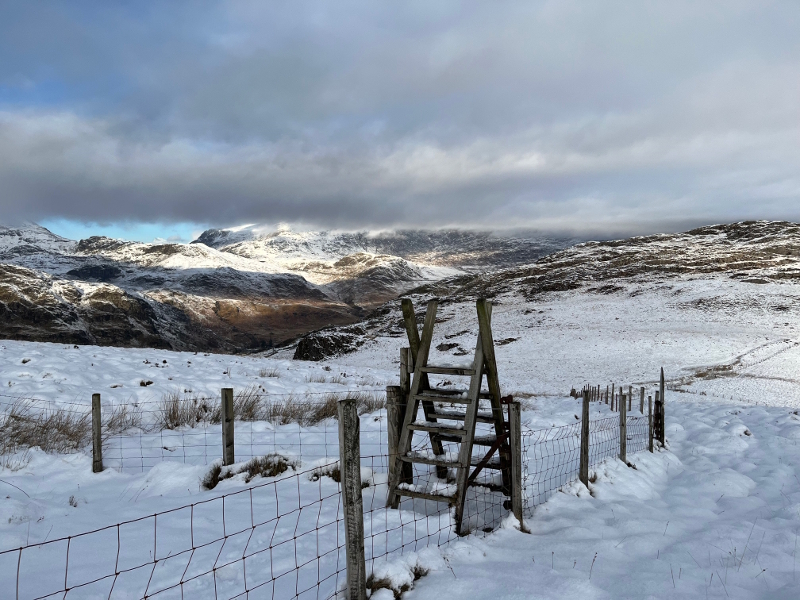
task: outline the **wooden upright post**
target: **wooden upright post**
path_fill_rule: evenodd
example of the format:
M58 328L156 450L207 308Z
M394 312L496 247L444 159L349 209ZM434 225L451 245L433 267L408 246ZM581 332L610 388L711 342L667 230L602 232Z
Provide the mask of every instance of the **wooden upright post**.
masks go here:
M360 422L357 410L357 401L352 399L338 401L340 468L340 480L344 519L347 580L347 600L366 600L366 587L363 506L360 465Z
M663 447L665 444L665 386L664 370L661 366L660 375L660 383L659 387L660 395L660 408L659 412L660 434L659 440Z
M409 363L409 348L403 347L400 352L400 386L402 395L407 396L410 390Z
M648 448L651 453L654 451L653 438L654 440L653 421L653 407L652 396L648 396Z
M628 404L627 408L628 412L632 411L632 386L629 385L628 400Z
M101 394L92 394L92 436L93 454L92 473L103 472L102 445L101 405Z
M403 396L401 386L387 386L386 391L387 405L387 423L389 466L389 477L391 481L396 467L399 441L406 410L407 400L407 395ZM400 483L413 483L413 464L404 462L401 467Z
M627 404L625 394L620 393L619 412L620 445L619 459L626 463L627 463Z
M643 416L644 414L644 405L645 389L642 385L642 387L640 387L640 412Z
M615 384L612 383L611 390L611 408L612 412L614 410L615 392Z
M608 405L609 403L609 387L607 384L607 387L605 397L605 404Z
M234 446L234 419L233 388L223 388L221 391L221 412L222 434L223 458L223 466L233 465L235 461Z
M588 487L589 469L589 409L588 392L584 388L583 398L580 445L580 452L579 475L580 480L584 485Z
M654 439L660 442L662 438L662 432L663 428L661 403L660 391L656 389L653 415L653 419Z
M523 519L522 471L522 449L521 426L521 409L519 401L514 401L509 406L509 424L511 460L511 501L512 511L519 522L520 526L520 531L526 531Z
M402 386L386 386L386 393L387 426L388 452L389 465L388 469L390 481L394 476L394 471L397 465L398 446L402 424L402 418L399 414L399 406L402 395Z

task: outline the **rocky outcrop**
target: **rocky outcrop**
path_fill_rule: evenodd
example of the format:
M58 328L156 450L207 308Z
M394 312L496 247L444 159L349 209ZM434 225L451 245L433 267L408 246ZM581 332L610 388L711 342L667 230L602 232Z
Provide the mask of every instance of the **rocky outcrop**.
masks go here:
M316 332L309 334L300 339L293 357L295 360L318 361L348 353L353 352L364 344L366 330L361 327L348 327Z

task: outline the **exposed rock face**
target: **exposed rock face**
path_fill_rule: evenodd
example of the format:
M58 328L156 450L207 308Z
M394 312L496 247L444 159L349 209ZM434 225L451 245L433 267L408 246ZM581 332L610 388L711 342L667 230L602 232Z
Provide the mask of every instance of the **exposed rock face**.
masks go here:
M364 328L358 327L347 327L340 329L315 332L304 336L299 342L293 357L296 360L318 361L355 351L365 342L364 336L366 332Z

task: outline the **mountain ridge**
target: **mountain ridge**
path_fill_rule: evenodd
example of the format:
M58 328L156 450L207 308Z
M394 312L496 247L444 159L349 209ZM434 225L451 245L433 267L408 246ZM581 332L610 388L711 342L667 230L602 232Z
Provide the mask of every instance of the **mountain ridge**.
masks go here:
M389 243L390 234L382 234L380 243L373 243L365 233L293 232L286 229L254 235L240 227L236 237L209 229L191 243L145 243L95 236L76 241L65 239L34 223L16 228L0 227L0 335L12 339L161 347L185 350L215 350L229 352L251 352L270 348L322 327L356 323L370 310L415 287L482 268L479 264L518 263L568 244L562 240L492 240L487 233L406 232ZM416 260L381 251L393 248Z

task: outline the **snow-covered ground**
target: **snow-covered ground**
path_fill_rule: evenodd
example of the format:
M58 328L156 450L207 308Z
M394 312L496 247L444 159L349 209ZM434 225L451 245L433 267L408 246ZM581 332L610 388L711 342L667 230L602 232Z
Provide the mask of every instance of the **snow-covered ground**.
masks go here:
M532 430L576 422L578 402L566 396L570 389L587 383L644 386L651 395L661 365L667 373L667 451L628 455L636 470L611 459L598 468L590 489L570 483L526 517L530 534L520 533L509 518L499 531L404 555L375 568L398 585L416 564L431 570L403 597L423 599L466 596L477 598L797 598L800 587L797 559L800 530L800 430L798 372L800 365L794 286L774 283L757 286L725 279L684 279L608 295L567 293L525 301L511 295L497 299L493 320L503 392L525 399L524 425ZM104 404L128 402L156 405L164 394L175 392L217 398L221 387L252 388L279 398L291 394L308 399L327 392L372 391L396 383L402 337L377 337L353 354L320 363L291 362L286 355L264 358L7 342L0 344L1 402L30 396L65 406L89 405L91 393L101 392ZM224 481L213 491L202 490L199 482L214 455L161 462L154 467L91 474L91 458L85 454L50 456L34 449L17 467L0 472L0 550L80 532L253 486L239 477ZM243 426L269 433L284 452L302 461L298 469L312 468L336 446L335 421L309 428L261 423ZM459 343L459 347L435 352L431 362L464 362L473 351L476 326L473 306L453 303L441 308L436 342ZM364 439L379 447L385 422L383 410L361 417ZM385 484L382 464L366 472L368 506L378 506ZM592 405L592 420L609 414L605 405ZM294 438L308 442L307 450L291 453ZM302 490L318 490L322 484L307 479ZM185 435L211 432L200 427L184 431ZM391 591L377 591L372 598L390 598ZM176 448L177 438L163 445Z

